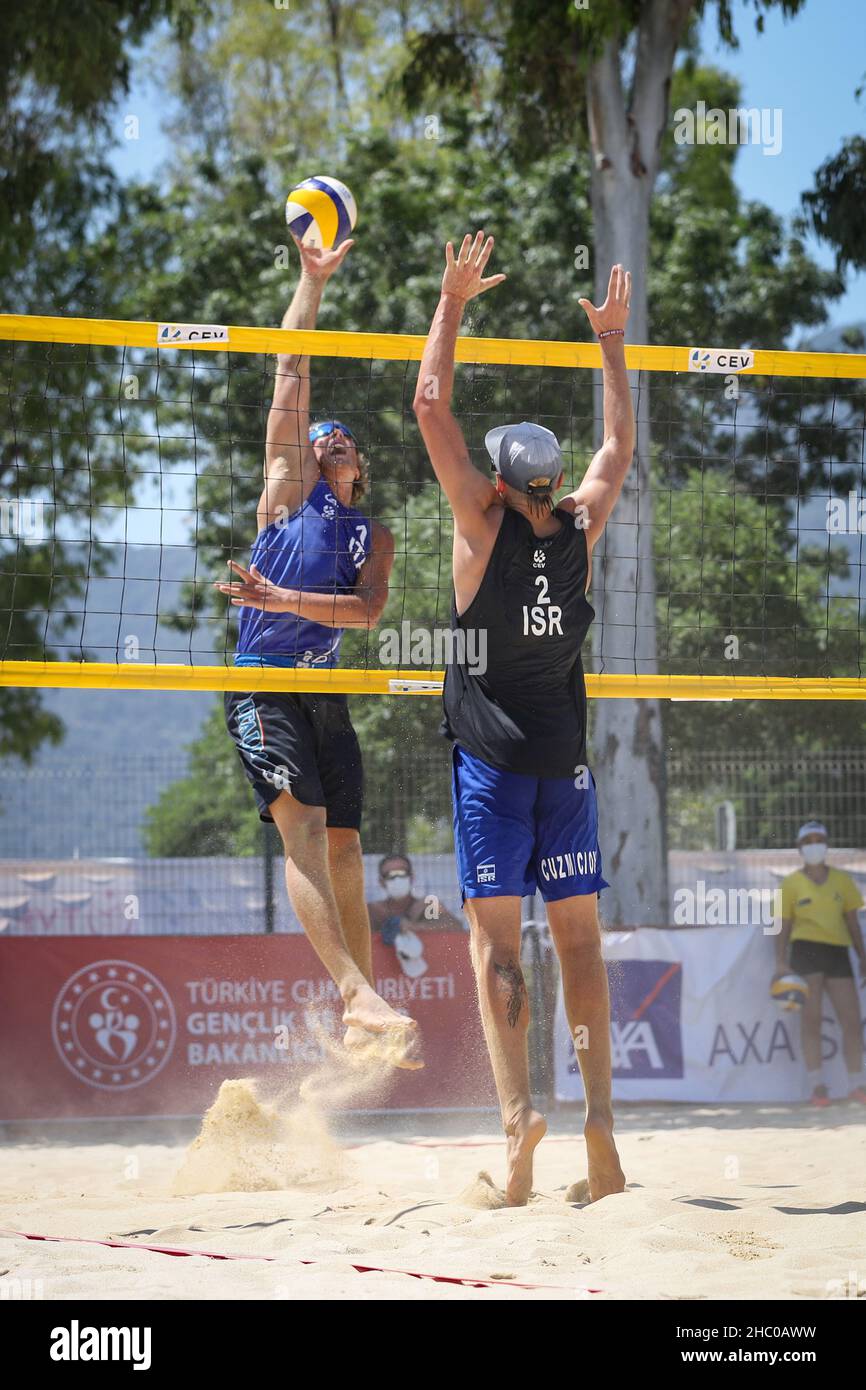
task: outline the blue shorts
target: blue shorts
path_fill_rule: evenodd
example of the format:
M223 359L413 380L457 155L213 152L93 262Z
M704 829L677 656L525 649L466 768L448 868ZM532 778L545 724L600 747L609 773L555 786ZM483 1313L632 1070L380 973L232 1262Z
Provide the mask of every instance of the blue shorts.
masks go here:
M587 770L587 786L575 787L575 777L543 778L496 769L456 744L453 751L452 780L456 858L463 897L528 896L539 890L545 902L598 892L609 885L603 877L599 846L595 781Z

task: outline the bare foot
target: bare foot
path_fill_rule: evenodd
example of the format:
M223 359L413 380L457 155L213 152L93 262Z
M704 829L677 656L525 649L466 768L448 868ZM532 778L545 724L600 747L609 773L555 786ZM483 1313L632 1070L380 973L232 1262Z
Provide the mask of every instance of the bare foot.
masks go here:
M364 1061L370 1060L408 1070L421 1070L425 1066L419 1055L420 1038L414 1021L406 1019L407 1027L402 1030L392 1028L374 1033L354 1025L347 1027L343 1040L344 1046Z
M542 1115L530 1108L519 1114L518 1118L506 1126L507 1146L507 1164L506 1205L511 1206L525 1205L530 1197L532 1188L532 1171L534 1150L546 1132L546 1121Z
M344 1002L345 1006L342 1021L347 1027L354 1026L373 1033L381 1033L393 1028L417 1028L417 1023L405 1015L398 1013L365 982L355 990Z
M590 1201L595 1202L606 1196L624 1191L625 1179L614 1142L612 1122L598 1118L587 1120L584 1129L588 1161L588 1178Z
M342 1020L347 1029L344 1044L351 1047L368 1045L375 1040L382 1044L382 1050L393 1064L408 1069L418 1069L424 1065L418 1057L418 1036L417 1023L405 1015L397 1013L366 983L352 994L346 1002Z

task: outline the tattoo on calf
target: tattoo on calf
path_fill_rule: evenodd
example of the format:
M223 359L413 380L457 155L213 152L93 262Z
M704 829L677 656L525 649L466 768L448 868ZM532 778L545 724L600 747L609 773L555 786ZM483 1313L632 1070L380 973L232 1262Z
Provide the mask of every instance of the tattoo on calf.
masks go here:
M507 995L507 1020L509 1027L514 1028L518 1023L523 1006L526 1001L526 991L524 979L519 963L512 959L503 964L494 963L494 969L501 982L501 988Z

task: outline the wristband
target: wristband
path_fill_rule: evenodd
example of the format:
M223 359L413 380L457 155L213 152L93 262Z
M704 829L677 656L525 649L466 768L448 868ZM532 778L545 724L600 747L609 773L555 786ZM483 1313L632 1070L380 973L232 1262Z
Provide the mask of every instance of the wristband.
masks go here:
M613 329L600 332L597 336L599 340L615 335L624 336L624 329Z

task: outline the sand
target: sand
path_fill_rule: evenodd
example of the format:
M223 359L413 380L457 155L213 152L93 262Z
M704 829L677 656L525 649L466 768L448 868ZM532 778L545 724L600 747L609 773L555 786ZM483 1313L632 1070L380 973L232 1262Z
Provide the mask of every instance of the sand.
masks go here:
M695 1106L619 1107L618 1134L628 1186L623 1194L587 1205L580 1120L575 1110L550 1115L550 1132L536 1153L535 1195L524 1210L503 1207L504 1147L493 1115L326 1117L319 1103L259 1097L250 1082L227 1083L197 1138L195 1125L138 1124L49 1127L25 1137L7 1132L0 1156L0 1227L22 1232L178 1247L270 1259L211 1260L75 1242L37 1243L5 1235L0 1242L0 1276L49 1299L660 1299L803 1299L866 1296L866 1112L841 1103L822 1113L794 1107L705 1108ZM411 1272L490 1281L481 1288L412 1277ZM543 1286L532 1290L510 1287L516 1282Z

